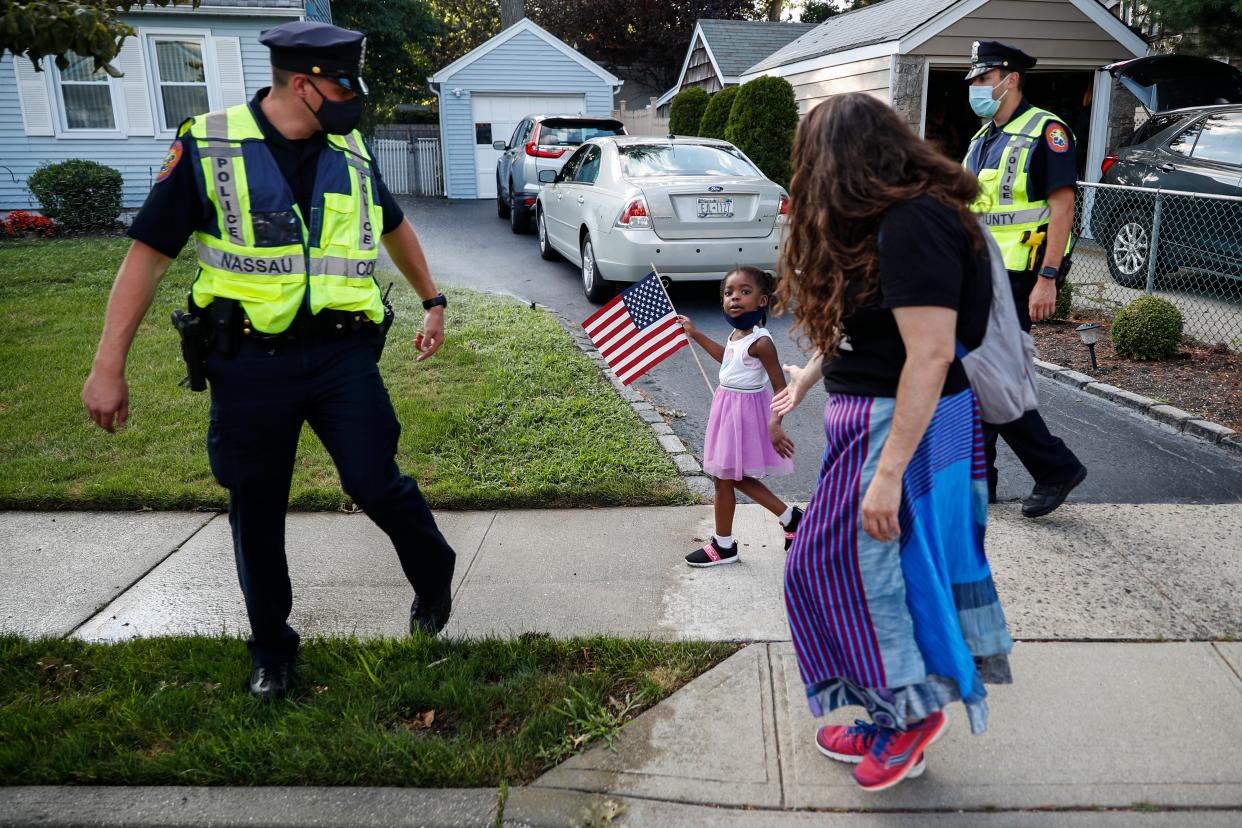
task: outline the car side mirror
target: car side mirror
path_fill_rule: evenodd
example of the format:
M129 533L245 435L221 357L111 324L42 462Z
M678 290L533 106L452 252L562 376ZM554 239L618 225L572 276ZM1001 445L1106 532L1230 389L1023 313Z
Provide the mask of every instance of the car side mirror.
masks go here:
M493 149L500 151L504 151L508 149L508 144L504 141L498 141L493 141L492 145Z
M541 183L556 183L560 177L557 171L553 170L545 169L538 172L538 181Z

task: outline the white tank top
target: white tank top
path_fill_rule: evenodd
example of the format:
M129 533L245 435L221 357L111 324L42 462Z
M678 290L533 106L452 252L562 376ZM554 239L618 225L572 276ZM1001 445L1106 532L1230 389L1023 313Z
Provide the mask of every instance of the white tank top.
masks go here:
M770 381L761 360L748 354L751 346L761 337L771 338L770 334L765 328L757 326L747 335L735 341L727 340L719 374L719 383L722 388L745 393L757 393L770 386Z

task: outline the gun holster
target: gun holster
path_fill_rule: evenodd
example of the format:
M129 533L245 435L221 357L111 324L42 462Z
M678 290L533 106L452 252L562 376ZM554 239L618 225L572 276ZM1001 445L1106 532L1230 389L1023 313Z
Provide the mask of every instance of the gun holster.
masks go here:
M206 376L206 361L210 346L210 332L202 316L194 312L192 302L190 311L183 311L179 309L172 312L171 320L180 337L181 352L187 368L187 374L181 383L192 391L203 391L207 389Z

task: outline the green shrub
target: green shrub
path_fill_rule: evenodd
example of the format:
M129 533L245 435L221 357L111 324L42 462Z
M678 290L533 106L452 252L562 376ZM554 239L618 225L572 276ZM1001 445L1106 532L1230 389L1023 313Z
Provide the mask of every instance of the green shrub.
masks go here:
M724 140L728 120L733 103L737 93L738 86L729 86L711 95L710 99L703 113L698 130L698 136Z
M1067 280L1057 288L1057 292L1055 308L1051 320L1062 321L1068 319L1072 311L1072 305L1074 289L1074 285Z
M669 130L672 134L680 136L696 136L703 114L709 103L709 95L704 89L697 87L690 87L679 92L673 99L670 106L670 115Z
M1111 338L1113 349L1116 354L1142 360L1157 359L1173 355L1180 345L1183 331L1183 317L1177 307L1167 300L1152 296L1140 296L1118 311L1112 323Z
M795 131L800 120L793 87L784 78L770 77L759 77L739 87L732 106L726 130L726 139L741 149L768 178L787 188L792 174L791 155Z
M116 169L85 159L75 159L62 162L42 164L28 179L27 186L39 201L42 213L53 219L67 232L84 232L114 229L121 210L122 176Z

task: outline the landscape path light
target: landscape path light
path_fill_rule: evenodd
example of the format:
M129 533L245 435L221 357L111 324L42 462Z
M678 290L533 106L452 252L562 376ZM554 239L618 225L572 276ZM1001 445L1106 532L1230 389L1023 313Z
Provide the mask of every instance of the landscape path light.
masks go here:
M1095 347L1099 337L1099 332L1102 327L1100 323L1084 323L1075 329L1083 343L1089 351L1091 366L1094 371L1098 369L1095 351Z

